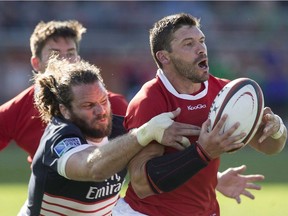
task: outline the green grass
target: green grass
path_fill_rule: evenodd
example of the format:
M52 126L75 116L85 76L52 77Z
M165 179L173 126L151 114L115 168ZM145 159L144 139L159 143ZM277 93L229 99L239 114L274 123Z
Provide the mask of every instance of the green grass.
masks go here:
M264 174L266 178L264 182L259 183L262 187L262 191L253 191L253 193L256 197L255 200L251 200L242 196L242 204L237 204L235 200L229 199L218 193L218 198L221 210L221 216L248 216L253 215L270 216L274 215L281 216L287 215L288 209L287 199L288 195L288 174L287 170L288 158L288 151L287 147L280 154L273 156L266 156L256 152L248 147L235 153L224 155L222 158L222 163L220 169L220 171L232 166L238 166L243 164L247 164L247 170L245 174L259 173ZM27 189L30 173L30 169L28 164L26 161L27 155L21 150L15 146L13 144L0 153L0 216L13 216L17 214L22 205L25 201L27 196ZM125 188L122 192L123 195Z
M257 152L248 146L234 153L226 154L221 157L221 162L220 171L227 169L228 167L235 166L233 167L239 166L243 164L247 164L247 169L245 174L255 174L257 173L265 175L265 182L270 183L288 183L288 174L287 170L288 158L288 146L286 143L286 147L279 154L273 155L268 156L261 153Z
M21 183L18 184L14 183L10 183L12 184L7 183L3 184L1 182L0 189L0 204L0 215L3 216L13 216L17 215L17 214L24 203L27 197L27 184Z
M19 211L21 207L24 203L27 197L27 187L29 179L30 173L30 166L27 161L27 154L21 150L13 144L7 148L0 153L0 216L15 216Z
M273 183L269 184L262 184L262 190L260 191L253 192L256 198L252 200L248 198L241 198L241 204L237 204L235 200L229 199L218 193L218 200L220 204L220 210L222 216L244 216L242 215L249 216L287 216L288 210L287 200L288 194L288 184L278 184Z

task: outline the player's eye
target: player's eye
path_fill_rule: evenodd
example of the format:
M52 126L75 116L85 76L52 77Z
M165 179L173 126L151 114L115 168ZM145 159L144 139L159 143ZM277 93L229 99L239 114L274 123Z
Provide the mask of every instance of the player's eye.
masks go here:
M60 56L60 52L55 50L53 50L49 53L49 57L51 57L54 56L52 57L56 56Z
M88 104L84 104L83 103L82 108L86 109L90 109L93 108L93 104L87 103Z
M108 98L103 99L100 103L102 105L106 105L108 102Z
M192 42L188 42L184 45L187 46L193 46L195 44Z
M77 56L76 52L69 52L66 54L66 58L75 58Z

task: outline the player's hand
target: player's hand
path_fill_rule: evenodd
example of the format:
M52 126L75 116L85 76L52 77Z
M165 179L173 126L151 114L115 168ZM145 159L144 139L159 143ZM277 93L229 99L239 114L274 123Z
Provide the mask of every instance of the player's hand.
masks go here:
M264 109L263 116L261 124L259 128L259 130L262 130L260 139L259 137L259 143L262 143L266 138L270 137L278 131L281 125L281 122L278 116L276 115L275 115L269 107L265 107Z
M236 200L239 205L241 201L240 195L243 195L251 199L253 199L256 197L247 189L260 190L261 190L261 186L254 184L254 182L265 180L263 175L256 174L250 175L242 175L242 174L246 169L246 165L241 165L243 166L232 168L230 168L219 174L218 175L218 183L216 189L225 196Z
M176 122L172 122L174 123L168 128L164 131L164 134L161 143L163 145L173 147L179 150L182 150L190 146L191 144L188 138L186 137L193 136L199 136L200 132L200 127L188 124Z
M228 116L225 113L217 123L213 129L212 131L208 132L208 128L211 123L209 119L208 119L203 123L198 141L198 144L204 152L210 159L214 159L218 157L222 154L226 152L232 151L236 149L242 148L244 145L244 143L239 143L239 140L243 138L246 134L245 133L241 133L237 135L233 135L233 134L237 129L239 127L239 123L235 123L231 128L227 130L223 133L221 133L221 129L225 123L225 120L226 122Z
M166 146L174 147L175 148L179 150L182 150L191 145L190 140L186 137L195 136L199 136L201 127L197 126L178 122L173 122L172 125L165 130L161 141L160 143ZM181 110L179 108L173 112L174 116L174 118L179 115Z
M172 120L179 115L182 109L178 108L173 111L160 114L154 117L148 122L136 130L137 135L137 139L140 145L145 146L153 140L154 140L163 145L173 147L180 150L190 145L190 142L186 136L199 135L200 129L199 127L187 124L176 122Z
M136 133L137 138L138 142L140 145L145 147L147 145L153 140L157 141L157 142L161 143L164 133L165 129L172 125L173 121L172 119L176 117L179 113L178 109L173 112L168 112L160 114L154 117L146 123L144 124L140 127L133 131L133 133Z

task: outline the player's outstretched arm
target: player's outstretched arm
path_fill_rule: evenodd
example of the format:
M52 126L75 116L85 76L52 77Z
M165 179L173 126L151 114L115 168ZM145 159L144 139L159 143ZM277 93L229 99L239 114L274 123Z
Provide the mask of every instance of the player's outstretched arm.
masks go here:
M256 182L264 180L264 176L262 175L257 174L249 175L245 175L241 174L244 173L246 169L246 165L242 165L242 166L230 168L221 173L219 172L217 176L218 178L218 183L216 189L225 196L236 200L239 205L241 202L241 197L239 196L243 195L251 199L255 199L254 195L247 189L257 190L261 190L261 186L254 184L254 182Z
M58 172L63 176L73 180L84 181L103 181L126 167L128 163L133 157L153 140L166 145L177 148L182 147L183 143L175 141L172 135L163 136L168 132L176 128L172 119L179 114L180 110L176 110L173 112L169 112L158 115L142 126L125 135L121 136L109 141L109 143L100 147L92 146L85 148L85 145L80 145L81 151L77 150L77 147L62 156L59 160ZM196 135L200 132L198 128L189 133ZM187 130L187 125L185 129Z
M287 140L287 129L282 120L278 115L275 115L269 107L265 107L264 109L262 121L260 126L258 130L253 138L249 143L252 147L261 152L269 155L274 154L281 152L284 147Z

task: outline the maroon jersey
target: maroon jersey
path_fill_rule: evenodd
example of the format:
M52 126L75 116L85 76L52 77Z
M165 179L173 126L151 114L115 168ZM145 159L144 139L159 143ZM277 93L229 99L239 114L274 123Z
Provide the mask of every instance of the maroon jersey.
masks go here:
M28 161L30 162L34 155L36 151L43 133L46 126L41 120L39 116L39 112L34 105L34 86L31 86L9 101L4 104L0 106L0 150L4 149L8 145L10 141L14 140L19 147L26 151L29 155ZM127 101L122 95L109 92L108 96L110 101L113 114L118 115L124 115L127 107Z
M129 105L125 119L124 126L129 130L138 127L160 113L172 111L179 107L181 108L181 114L176 117L175 121L196 125L201 127L202 123L207 120L210 107L215 97L225 84L227 84L228 80L223 80L210 75L209 80L203 83L202 89L194 95L180 94L176 91L166 78L161 70L158 70L157 77L146 83L131 101ZM201 170L183 185L173 191L151 196L141 199L135 194L130 184L126 193L125 200L134 210L150 216L160 216L177 215L181 216L196 215L219 215L219 207L216 199L215 188L217 184L217 176L220 160L216 159L209 163L209 165ZM166 146L164 155L177 150L167 147ZM190 142L194 144L198 137L190 137Z

